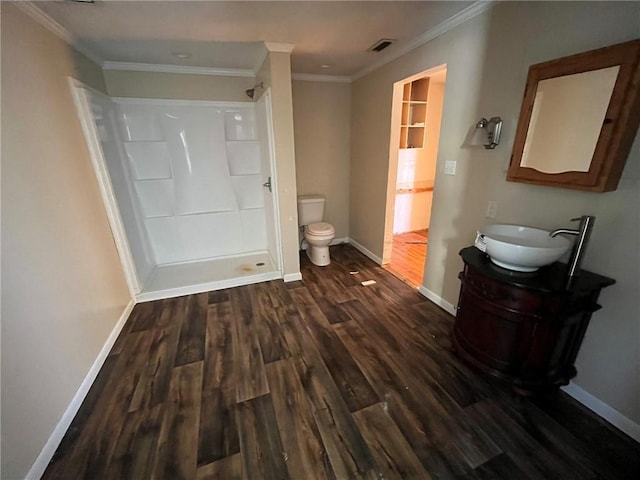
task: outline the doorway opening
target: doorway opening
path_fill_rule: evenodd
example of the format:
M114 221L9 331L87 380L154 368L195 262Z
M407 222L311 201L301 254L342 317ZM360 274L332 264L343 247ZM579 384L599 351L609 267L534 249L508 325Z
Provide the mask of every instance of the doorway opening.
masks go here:
M428 241L442 112L446 79L446 64L404 79L394 84L391 136L383 258L384 267L406 283L416 288L422 286L428 247Z

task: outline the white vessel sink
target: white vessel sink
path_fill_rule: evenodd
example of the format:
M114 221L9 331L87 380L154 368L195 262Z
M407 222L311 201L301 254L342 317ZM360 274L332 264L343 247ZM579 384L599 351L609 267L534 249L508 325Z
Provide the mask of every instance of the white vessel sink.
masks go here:
M543 266L550 264L560 259L571 247L572 242L563 236L550 237L548 231L529 227L514 225L490 225L484 227L481 232L484 237L483 241L486 246L486 252L494 264L507 269L523 272L532 272Z

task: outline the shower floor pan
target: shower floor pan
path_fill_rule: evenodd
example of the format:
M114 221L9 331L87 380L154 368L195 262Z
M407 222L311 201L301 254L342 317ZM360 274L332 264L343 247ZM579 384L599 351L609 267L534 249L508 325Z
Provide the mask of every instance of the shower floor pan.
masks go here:
M137 301L142 302L228 288L282 278L282 274L276 268L268 253L264 252L234 257L228 257L171 264L164 264L156 266L145 284L142 292L137 295Z

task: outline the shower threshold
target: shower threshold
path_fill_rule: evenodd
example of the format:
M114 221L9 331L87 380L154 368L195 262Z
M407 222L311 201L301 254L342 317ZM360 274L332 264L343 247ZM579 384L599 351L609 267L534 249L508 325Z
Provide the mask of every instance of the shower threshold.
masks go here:
M142 302L228 288L282 278L282 274L275 266L268 252L259 252L240 256L206 259L181 263L163 264L156 266L146 282L142 291L137 296L137 301Z

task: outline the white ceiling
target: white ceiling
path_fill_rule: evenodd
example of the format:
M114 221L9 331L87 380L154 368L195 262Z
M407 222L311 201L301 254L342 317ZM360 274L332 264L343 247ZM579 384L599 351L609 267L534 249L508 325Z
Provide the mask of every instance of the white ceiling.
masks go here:
M69 32L81 50L90 52L92 57L103 62L128 62L199 67L255 70L264 56L263 42L289 43L294 45L291 59L293 73L353 77L419 44L420 39L478 8L481 2L461 1L169 1L122 1L98 0L93 4L74 3L67 0L32 2L39 9ZM366 50L382 37L398 40L380 54ZM191 58L181 59L174 56L174 52L190 52Z

